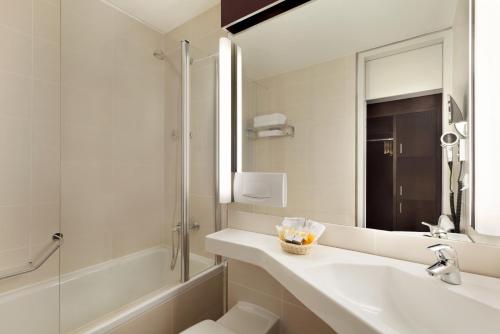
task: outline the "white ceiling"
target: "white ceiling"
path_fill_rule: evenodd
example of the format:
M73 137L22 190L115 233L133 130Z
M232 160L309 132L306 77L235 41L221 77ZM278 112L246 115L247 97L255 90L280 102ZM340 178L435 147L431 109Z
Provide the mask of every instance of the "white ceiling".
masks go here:
M453 22L457 0L316 0L295 9L233 36L233 40L242 47L246 74L255 79L263 78L320 63L357 52L449 27Z
M154 27L158 30L165 33L170 31L209 9L218 4L221 0L106 0L131 15L145 22Z

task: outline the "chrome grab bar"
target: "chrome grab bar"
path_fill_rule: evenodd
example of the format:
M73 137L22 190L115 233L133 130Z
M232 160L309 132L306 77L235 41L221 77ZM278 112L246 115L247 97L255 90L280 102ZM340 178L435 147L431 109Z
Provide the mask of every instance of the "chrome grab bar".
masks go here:
M40 255L39 258L34 261L31 261L27 264L12 271L12 269L0 271L0 280L25 274L35 271L41 267L62 245L64 241L63 234L59 233L52 234L52 243L46 248L43 251Z

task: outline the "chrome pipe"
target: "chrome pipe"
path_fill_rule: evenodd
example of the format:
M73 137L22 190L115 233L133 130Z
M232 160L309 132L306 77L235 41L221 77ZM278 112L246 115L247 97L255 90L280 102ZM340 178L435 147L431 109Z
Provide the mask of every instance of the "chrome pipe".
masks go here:
M179 234L180 230L180 223L178 223L171 231L171 256L170 269L173 271L177 262L178 256L180 249L180 238ZM176 244L176 240L177 238L177 242Z
M189 94L190 82L190 43L184 39L181 43L181 158L181 209L181 226L180 230L181 238L181 282L185 282L189 280L189 265L190 261L189 254L189 183L190 159L189 145L190 137L190 109L189 102L190 98Z
M62 233L55 233L52 237L52 242L43 252L37 260L31 261L27 264L19 268L19 267L12 271L6 271L0 272L0 280L9 278L29 273L35 271L41 267L62 245L64 241Z
M215 231L219 231L222 229L221 206L219 202L219 137L219 79L218 75L219 71L219 62L217 57L215 64L215 117L214 116L215 122L214 126L215 132L215 139L214 143L215 151L215 164L214 168L215 192L214 204L215 208ZM216 264L220 264L224 261L220 255L216 255L215 260Z

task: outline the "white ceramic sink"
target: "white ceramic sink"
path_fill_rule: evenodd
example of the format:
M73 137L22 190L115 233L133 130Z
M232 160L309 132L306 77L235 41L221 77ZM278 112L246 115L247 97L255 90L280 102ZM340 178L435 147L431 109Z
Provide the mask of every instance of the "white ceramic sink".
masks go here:
M406 333L473 333L477 331L480 323L481 333L500 333L500 325L499 310L454 291L452 286L448 287L442 281L425 279L387 265L367 265L335 263L307 269L306 274L313 285L320 286L327 295L344 301L344 305L357 314L362 313L365 319L369 319L380 328L385 328L383 332Z
M468 334L472 333L491 334L500 334L500 279L466 273L462 273L462 285L451 285L427 274L425 265L330 247L316 245L308 256L296 256L283 252L276 237L262 234L232 229L227 229L207 236L206 241L206 249L213 253L253 264L262 267L318 316L333 328L338 334L373 334L377 333L390 334L396 333L409 334Z

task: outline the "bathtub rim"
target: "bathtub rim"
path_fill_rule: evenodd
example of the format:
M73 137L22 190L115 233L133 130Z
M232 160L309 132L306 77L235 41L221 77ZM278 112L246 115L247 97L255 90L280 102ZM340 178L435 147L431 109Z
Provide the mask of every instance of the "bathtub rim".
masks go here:
M128 254L122 256L117 258L113 258L102 262L76 269L76 270L59 275L45 278L39 281L31 282L25 285L19 286L12 289L0 292L0 303L7 302L43 289L50 288L59 287L74 280L79 279L89 274L91 274L121 263L145 256L159 251L162 252L170 253L169 245L158 245L152 247ZM202 273L214 266L215 260L197 254L191 253L190 256L192 260L205 264L208 268L199 273ZM56 252L60 256L61 249ZM8 278L12 280L17 278Z
M180 272L172 285L167 285L159 288L95 319L67 333L68 334L103 334L109 331L174 298L184 292L202 283L223 271L223 264L216 264L214 259L191 253L191 261L200 262L206 266L205 269L198 273L185 283L180 283ZM64 284L91 274L131 260L149 255L157 252L168 253L170 252L168 245L158 245L153 247L85 267L57 276L48 278L8 290L0 293L0 303L8 302L46 289L57 289L57 297L61 304L62 297L60 288ZM59 308L56 312L60 313Z

